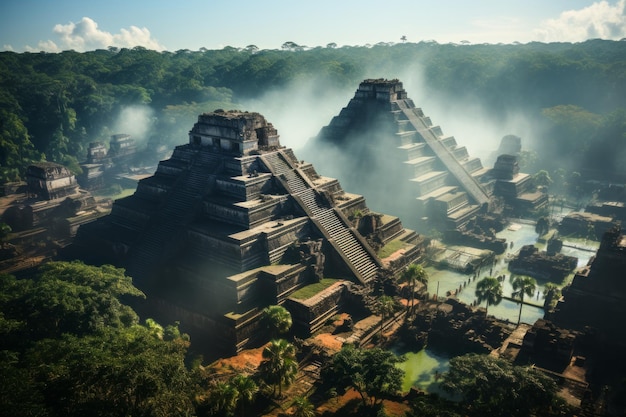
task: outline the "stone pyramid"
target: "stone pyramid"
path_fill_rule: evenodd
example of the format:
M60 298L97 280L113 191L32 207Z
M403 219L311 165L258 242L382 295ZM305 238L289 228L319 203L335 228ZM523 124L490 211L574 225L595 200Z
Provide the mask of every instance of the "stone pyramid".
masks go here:
M160 162L154 175L139 182L136 193L113 203L111 214L80 228L75 244L86 261L107 262L126 267L138 287L146 292L151 312L171 320L179 320L184 331L205 336L213 343L229 350L242 349L256 338L260 311L269 304L290 304L294 320L305 334L315 330L325 318L341 309L343 288L351 283L367 286L384 270L393 274L422 255L423 239L413 231L405 229L397 217L370 212L362 196L345 192L337 180L319 175L311 164L297 159L292 150L281 146L276 129L261 114L237 111L216 111L200 115L189 133L189 143L175 147L171 158ZM324 277L346 279L346 284L331 297L332 303L310 303L303 306L289 297L293 292ZM376 251L395 240L403 249L391 260L380 259Z
M400 216L410 227L428 230L436 224L445 229L454 229L468 222L475 214L488 208L493 186L492 182L486 181L488 169L484 168L479 158L471 157L465 147L458 145L454 137L444 135L440 127L434 126L429 118L409 99L400 80L368 79L360 84L353 98L307 146L303 151L304 155L331 175L339 177L345 185L356 192L365 193L376 209ZM324 160L331 160L331 164L323 164Z

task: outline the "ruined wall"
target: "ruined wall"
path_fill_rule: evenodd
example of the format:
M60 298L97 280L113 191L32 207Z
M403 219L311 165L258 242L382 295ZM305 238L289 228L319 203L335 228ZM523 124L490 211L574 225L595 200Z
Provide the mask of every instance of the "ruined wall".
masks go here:
M301 300L290 298L286 300L284 306L291 312L293 321L294 331L298 334L309 336L323 326L326 321L340 310L344 302L344 297L347 286L340 282L335 284L314 296L306 300Z

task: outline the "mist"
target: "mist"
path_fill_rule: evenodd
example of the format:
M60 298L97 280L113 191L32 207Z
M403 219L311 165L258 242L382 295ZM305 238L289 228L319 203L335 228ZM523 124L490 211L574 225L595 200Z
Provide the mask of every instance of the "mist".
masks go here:
M117 134L129 134L135 141L139 148L146 144L149 135L155 124L155 113L153 109L146 105L131 105L123 107L113 123L112 131Z
M328 124L331 119L347 104L359 85L345 85L338 87L315 77L294 81L284 88L270 90L257 99L247 100L240 102L240 109L261 113L278 131L281 145L294 149L297 155L309 139L317 135L322 127Z

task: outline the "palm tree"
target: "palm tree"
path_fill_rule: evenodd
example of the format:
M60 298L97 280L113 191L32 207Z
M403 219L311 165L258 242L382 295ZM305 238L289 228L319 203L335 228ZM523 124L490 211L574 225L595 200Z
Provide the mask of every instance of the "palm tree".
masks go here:
M536 290L536 282L533 278L525 276L515 276L512 281L513 289L512 298L520 298L520 309L518 319L518 326L521 321L521 316L524 299L525 295L532 297Z
M311 403L307 397L302 396L298 396L294 398L292 405L293 409L291 415L295 417L314 417L315 415L314 407Z
M236 407L237 401L237 391L231 384L224 382L218 382L210 389L209 399L209 403L212 414L217 414L232 415Z
M543 294L545 298L544 305L544 310L548 311L553 308L556 300L561 296L561 292L559 288L556 284L550 282L545 284Z
M230 384L237 392L236 399L236 403L240 411L241 417L245 416L244 411L245 405L249 404L253 401L255 396L258 391L258 387L254 380L248 376L242 374L238 374L230 380Z
M391 296L385 295L380 297L377 301L376 306L376 312L381 315L381 335L382 335L385 318L391 315L395 312L397 305L396 301Z
M259 371L263 380L269 385L273 385L273 396L275 396L277 386L279 391L279 397L282 396L282 386L291 384L295 378L298 367L296 359L296 348L290 343L282 338L277 340L272 340L264 349L262 353L263 360L259 367Z
M428 280L428 275L426 271L422 265L412 264L404 270L400 276L401 282L408 282L410 287L410 303L407 307L407 313L412 312L414 307L414 294L416 283L419 282L427 286Z
M262 313L262 320L270 333L270 338L276 338L278 335L283 334L289 331L292 325L292 318L290 312L282 306L278 305L272 305L265 308Z
M486 301L486 316L489 305L496 305L500 303L502 299L502 287L499 281L494 277L485 277L477 283L476 287L475 294L478 299L479 305L482 301Z

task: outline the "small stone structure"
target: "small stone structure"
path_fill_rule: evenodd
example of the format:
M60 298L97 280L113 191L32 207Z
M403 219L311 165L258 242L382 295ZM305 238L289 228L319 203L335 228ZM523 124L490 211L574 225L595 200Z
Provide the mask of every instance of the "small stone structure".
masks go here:
M504 340L511 334L512 328L497 320L492 317L486 317L484 309L480 308L475 309L452 298L448 298L445 302L428 304L429 308L421 309L414 320L402 336L408 343L413 343L410 339L418 335L418 341L425 342L426 334L429 346L441 349L453 354L462 354L471 352L480 353L488 353L501 346Z
M100 214L95 211L96 205L95 198L88 192L80 189L75 177L65 166L51 162L40 162L29 165L26 172L26 193L23 197L10 195L2 198L9 200L3 213L0 213L2 220L8 224L14 232L19 232L39 228L46 237L67 238L75 234L79 226L92 220Z
M292 310L296 333L309 333L341 304L342 290L334 294L330 305L323 296L303 304L288 300L291 293L325 276L346 279L366 286L377 277L382 264L370 242L387 243L398 238L407 248L402 266L419 259L423 252L423 239L414 232L403 228L397 217L382 215L361 233L347 217L358 211L365 216L372 215L362 196L345 192L337 180L319 175L311 164L297 159L292 150L281 146L277 130L260 113L218 110L200 115L197 122L190 131L188 144L177 146L169 159L160 162L153 176L141 180L134 195L115 201L110 215L80 229L75 245L82 252L80 257L91 262L107 262L126 267L137 286L146 292L153 313L181 322L181 327L197 340L204 338L215 348L223 348L230 352L242 349L265 335L258 331L258 319L264 307L273 304L283 304Z
M573 234L578 236L582 236L586 238L596 239L600 239L606 231L610 229L615 225L615 221L613 217L608 217L593 213L581 212L573 212L568 214L563 218L558 227L559 232L563 235L568 235Z
M563 296L549 318L558 326L583 331L587 326L596 329L607 340L626 346L626 336L624 322L626 315L626 280L624 280L624 271L626 271L626 237L620 233L620 226L615 226L604 234L600 247L595 256L590 260L588 265L577 272L569 286L565 287L562 291Z
M481 180L489 185L493 191L493 195L502 199L505 204L504 208L507 213L513 215L521 215L539 210L548 206L548 195L544 191L538 190L529 174L520 172L517 157L516 155L507 154L503 154L498 156L493 168Z
M574 353L576 340L579 334L578 332L558 327L548 320L538 319L526 333L524 337L521 351L518 357L521 362L531 360L542 368L561 373L570 362Z
M61 198L76 193L79 186L74 175L65 166L51 162L39 162L30 165L27 169L26 174L26 179L29 195L37 198L41 200L51 200Z
M80 184L84 189L91 190L95 190L105 186L107 182L111 180L112 176L125 172L128 164L132 162L138 156L136 142L129 134L116 134L111 136L108 150L102 142L91 142L87 151L87 158L85 162L80 165L83 172L79 175L78 180Z
M525 245L520 250L517 256L509 262L509 270L516 274L527 275L538 279L556 282L560 282L577 267L578 258L557 253L551 254L541 251L533 245Z

